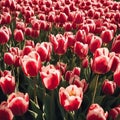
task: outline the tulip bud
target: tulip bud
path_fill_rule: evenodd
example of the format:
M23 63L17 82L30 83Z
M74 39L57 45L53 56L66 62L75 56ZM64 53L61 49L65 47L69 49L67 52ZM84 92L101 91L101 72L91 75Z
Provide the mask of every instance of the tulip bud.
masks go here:
M26 94L24 94L20 92L16 92L18 93L14 93L10 94L7 101L9 109L11 110L14 115L19 116L23 115L26 111L27 112L29 104L29 96L26 92Z
M108 95L110 95L114 94L114 93L116 89L116 83L114 81L110 81L107 79L106 79L103 84L102 87L103 94L104 93Z
M24 36L22 30L18 29L15 29L14 34L14 39L18 42L20 42L24 40Z
M97 104L93 104L89 107L88 112L86 118L86 120L106 120L108 115L108 114L109 113L105 112L104 111L101 106L100 106Z

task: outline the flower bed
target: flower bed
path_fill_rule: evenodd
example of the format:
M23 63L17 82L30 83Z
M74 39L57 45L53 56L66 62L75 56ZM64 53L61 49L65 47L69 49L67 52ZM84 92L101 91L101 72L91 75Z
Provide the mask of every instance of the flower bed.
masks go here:
M0 73L0 120L120 120L120 107L120 34L120 3L112 0L38 0L1 0L0 3Z

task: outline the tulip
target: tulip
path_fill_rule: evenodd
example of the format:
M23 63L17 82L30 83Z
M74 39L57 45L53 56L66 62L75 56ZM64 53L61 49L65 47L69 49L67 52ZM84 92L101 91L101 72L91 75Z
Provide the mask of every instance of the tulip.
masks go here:
M115 119L119 116L120 112L120 105L117 106L113 108L109 111L109 118L111 118L113 120L117 120Z
M15 91L15 78L11 75L7 75L5 76L0 78L0 86L4 94L10 94Z
M114 82L115 82L117 86L120 86L120 64L118 64L118 66L113 75Z
M93 104L89 107L88 112L86 118L86 120L107 120L108 113L106 112L104 112L104 111L100 105L93 103L95 104Z
M20 42L24 40L24 36L22 30L18 29L15 29L14 32L14 39L18 42Z
M114 94L114 93L116 89L116 83L114 81L110 81L107 79L105 80L104 81L102 87L103 94L104 92L106 95L110 95Z
M12 111L9 109L6 101L3 101L0 105L0 120L13 120L13 116L14 118Z
M88 44L84 44L81 42L75 42L74 47L74 53L78 55L80 59L83 59L87 56L88 52Z
M100 74L104 74L108 72L109 71L110 71L112 63L112 60L109 56L109 50L106 48L98 48L95 52L93 58L92 60L91 58L91 68L94 73Z
M115 37L112 44L111 50L116 53L120 53L120 46L119 48L120 42L120 35L119 35Z
M77 87L76 85L70 85L66 88L61 87L59 90L59 100L62 107L67 111L71 111L78 110L80 108L83 98L83 92L81 87Z
M29 105L29 95L26 93L24 94L20 92L16 92L18 93L13 93L9 95L8 100L7 98L8 107L12 112L14 115L19 116L20 116L27 112Z
M23 58L21 58L21 64L23 72L27 75L25 76L31 76L32 77L37 76L38 73L41 68L41 62L39 54L35 51L30 52L28 55L23 56Z
M61 80L61 74L59 70L54 67L56 66L50 65L46 66L47 67L44 66L42 67L40 73L41 78L44 85L47 89L52 90L58 87L59 84Z
M102 39L100 37L96 36L95 35L93 39L91 39L89 46L90 51L93 53L94 53L96 49L101 47L102 43Z
M103 31L102 31L101 35L100 35L102 39L103 42L105 43L109 43L113 38L113 31L111 30L105 30Z
M68 40L66 39L65 38L62 34L58 34L55 36L51 34L49 37L49 41L52 43L54 50L54 52L58 54L59 55L60 55L64 54L67 50L68 44Z
M51 57L52 50L52 46L51 43L45 42L40 43L42 44L38 43L37 43L35 48L36 50L39 54L42 62L47 61L49 61Z

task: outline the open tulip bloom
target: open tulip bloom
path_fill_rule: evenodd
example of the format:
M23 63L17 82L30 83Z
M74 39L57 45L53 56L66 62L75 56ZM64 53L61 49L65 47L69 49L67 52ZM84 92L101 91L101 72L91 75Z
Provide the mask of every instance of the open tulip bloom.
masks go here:
M0 0L0 120L120 120L120 4L119 0Z

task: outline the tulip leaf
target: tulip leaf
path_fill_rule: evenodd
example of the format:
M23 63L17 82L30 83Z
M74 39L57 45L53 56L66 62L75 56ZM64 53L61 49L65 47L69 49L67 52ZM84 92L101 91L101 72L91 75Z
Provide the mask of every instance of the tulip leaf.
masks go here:
M29 113L36 119L38 115L37 113L31 110L28 110Z

